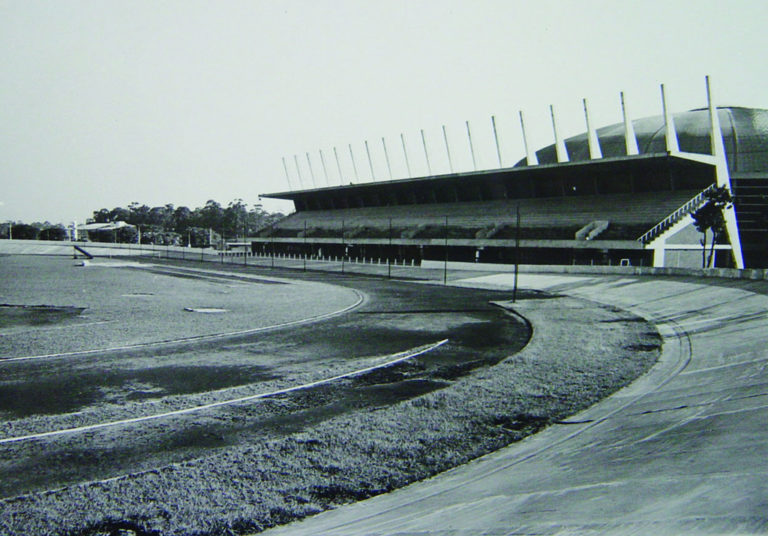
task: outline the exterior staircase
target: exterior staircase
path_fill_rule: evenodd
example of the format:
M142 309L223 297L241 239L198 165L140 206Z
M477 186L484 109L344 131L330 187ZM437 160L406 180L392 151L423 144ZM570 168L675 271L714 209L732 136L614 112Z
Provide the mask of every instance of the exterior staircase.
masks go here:
M702 191L677 209L640 237L638 241L645 245L650 243L655 240L668 231L674 226L684 220L688 215L696 210L705 203L705 194L717 186L713 184Z

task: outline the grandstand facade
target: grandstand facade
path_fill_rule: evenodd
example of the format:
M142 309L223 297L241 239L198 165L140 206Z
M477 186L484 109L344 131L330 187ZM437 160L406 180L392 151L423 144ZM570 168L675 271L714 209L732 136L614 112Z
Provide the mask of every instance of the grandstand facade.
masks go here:
M727 234L716 244L716 267L768 268L768 110L733 107L714 108L710 107L672 115L665 110L664 115L625 122L593 130L587 113L587 133L560 141L555 127L555 144L530 153L513 167L480 171L291 191L263 195L293 201L296 211L252 240L253 251L262 254L284 253L329 258L384 259L417 263L424 259L491 263L572 264L702 267L701 235L693 227L690 213L704 202L704 192L715 185L728 187L735 201L725 212Z

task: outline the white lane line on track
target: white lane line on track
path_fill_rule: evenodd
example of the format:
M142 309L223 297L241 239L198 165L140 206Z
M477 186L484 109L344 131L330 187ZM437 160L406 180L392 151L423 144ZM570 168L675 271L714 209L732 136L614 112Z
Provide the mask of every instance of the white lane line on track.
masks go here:
M724 364L682 372L681 375L689 375L702 373L706 373L719 370L741 366L754 365L768 361L768 356L756 359L743 361L736 361Z
M242 335L247 335L270 330L310 323L343 314L359 306L365 299L363 294L353 289L358 298L355 303L339 310L311 317L268 326L232 332L207 335L202 335L169 340L134 344L116 347L39 355L4 358L0 358L0 366L4 363L40 359L82 356L115 351L120 351L191 342L201 342Z
M444 339L435 343L411 349L391 355L395 359L376 365L301 385L260 394L246 396L228 400L153 415L107 422L84 426L8 438L0 439L0 444L5 444L60 435L94 430L181 415L218 407L256 400L306 389L362 374L374 370L387 367L398 363L427 353L447 343L449 339Z

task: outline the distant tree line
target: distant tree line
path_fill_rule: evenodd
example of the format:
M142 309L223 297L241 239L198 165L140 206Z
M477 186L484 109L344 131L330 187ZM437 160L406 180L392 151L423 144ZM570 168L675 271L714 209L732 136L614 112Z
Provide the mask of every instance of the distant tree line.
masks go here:
M0 223L0 239L7 239L11 238L15 239L40 240L64 240L68 239L69 234L66 228L60 224L52 224L47 221L45 222L34 222L30 224L18 222L6 222Z
M231 239L241 236L250 236L284 216L280 213L270 213L265 211L260 204L247 205L239 198L232 201L225 207L214 200L208 200L204 206L193 209L183 206L176 207L172 204L153 207L133 202L127 208L117 207L110 210L104 208L93 212L92 223L112 223L122 221L136 227L126 227L113 231L98 231L89 233L92 240L100 241L136 243L139 239L145 244L188 245L195 247L208 246L222 238Z
M136 243L140 240L142 244L180 245L196 247L206 247L222 239L232 239L243 236L251 236L261 229L284 217L282 213L269 213L259 204L248 206L239 197L225 207L213 200L208 200L204 206L193 209L183 206L176 207L172 204L154 207L134 202L127 207L103 208L93 212L93 217L88 219L86 223L109 223L124 222L132 226L114 230L88 231L88 240L106 242ZM67 240L68 230L62 225L54 225L46 222L29 224L19 223L7 223L0 225L0 238L54 240Z

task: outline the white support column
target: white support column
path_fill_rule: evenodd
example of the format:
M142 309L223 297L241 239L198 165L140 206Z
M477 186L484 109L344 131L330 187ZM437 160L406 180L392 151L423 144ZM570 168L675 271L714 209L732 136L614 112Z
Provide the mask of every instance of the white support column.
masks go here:
M587 130L588 144L590 156L590 159L602 159L602 154L597 134L592 124L589 111L587 100L585 97L583 101Z
M530 148L527 140L524 117L523 112L519 111L520 122L521 126L523 141L526 154L526 165L531 166L538 165L539 163L535 152Z
M673 119L667 105L664 84L661 84L661 92L665 129L666 151L671 154L677 153L680 151Z
M555 140L555 146L556 152L557 162L560 163L568 162L569 160L567 149L564 142L560 137L558 131L554 108L553 105L550 105L550 109Z
M633 155L639 155L639 149L632 122L629 117L629 113L625 101L623 92L620 93L624 126L626 153L628 156Z
M712 99L710 85L708 76L705 77L710 126L710 133L711 151L716 163L717 186L726 186L730 191L730 180L727 163L727 160L718 113Z
M726 188L733 195L725 149L718 114L711 95L709 76L705 77L710 124L710 132L712 153L716 163L715 170L717 186ZM744 263L735 208L732 206L724 210L723 214L735 264L738 269L744 269Z

